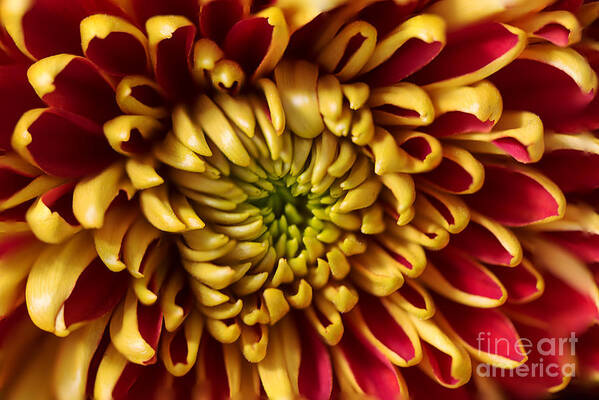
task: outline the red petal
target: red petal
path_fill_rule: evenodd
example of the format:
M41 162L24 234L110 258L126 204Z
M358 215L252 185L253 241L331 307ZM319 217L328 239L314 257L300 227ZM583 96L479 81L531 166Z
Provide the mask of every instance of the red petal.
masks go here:
M142 372L128 392L126 398L128 400L157 400L173 398L172 387L170 387L172 377L164 367L160 364L153 365L142 368ZM191 391L191 387L187 390Z
M23 172L13 169L3 164L0 168L0 200L4 200L12 196L24 188L30 183L34 180L35 176L31 176Z
M7 150L11 148L11 138L15 125L23 113L30 109L43 106L43 102L38 97L33 89L29 84L27 80L27 71L28 65L4 65L0 66L0 108L2 111L2 118L0 118L0 149Z
M599 154L585 152L577 150L562 149L546 153L538 165L542 172L554 182L565 192L584 192L599 188Z
M71 112L85 117L101 125L108 120L113 118L121 113L116 103L114 90L111 85L101 74L98 67L85 58L81 57L75 57L53 78L53 90L42 97L43 102L56 109ZM43 60L33 66L29 71L29 79L33 86L43 88L47 83L42 81L48 78L38 73L46 69L44 65L47 60Z
M550 217L560 216L561 209L560 199L557 199L538 181L516 169L498 165L486 165L484 185L480 191L465 198L473 208L507 226L521 226L540 221Z
M577 12L584 2L584 0L560 0L555 3L547 8L546 10L550 11L553 10L562 10L569 11L573 13Z
M25 217L26 213L30 206L34 203L36 199L34 198L23 203L15 207L8 209L4 211L0 212L0 221L5 222L3 221L10 222L26 222Z
M170 356L174 365L179 364L177 363L186 364L187 362L188 348L187 343L187 339L185 335L185 330L181 327L176 333L173 339L170 344L169 348Z
M525 146L514 138L508 137L496 139L492 141L496 146L504 151L510 155L518 161L523 163L527 163L531 161L530 156Z
M251 76L263 59L269 48L272 37L273 26L269 24L266 18L258 17L260 18L251 18L242 20L233 25L226 36L224 43L224 49L227 56L240 64L246 73Z
M100 171L114 161L116 156L104 138L99 127L88 123L72 115L52 109L48 109L30 126L28 130L33 140L27 147L37 165L49 174L64 177L78 177L92 175Z
M13 252L17 251L27 245L35 242L36 239L31 233L27 232L26 233L14 234L9 236L5 236L0 239L0 258L4 257L8 255Z
M564 47L568 45L570 33L570 30L562 25L556 23L552 23L544 26L540 29L534 32L535 36L539 36L556 45Z
M72 324L83 321L89 321L97 318L112 310L120 301L126 293L128 278L127 272L116 273L111 271L103 264L99 258L96 258L84 271L79 277L71 294L64 304L64 318L67 328Z
M594 325L581 337L577 346L577 356L579 365L582 369L583 376L595 376L599 371L599 325Z
M326 400L330 398L333 384L331 361L326 347L321 341L311 325L303 315L298 313L296 316L296 326L300 330L299 335L301 342L301 360L298 381L299 393L306 398L317 400Z
M397 291L401 296L403 298L416 308L420 309L425 310L427 306L425 298L418 291L408 284L404 284Z
M234 24L242 18L243 14L243 6L241 0L214 0L202 6L200 14L200 28L203 35L220 44L224 41L228 32Z
M51 55L63 53L74 54L81 54L81 47L79 31L80 21L88 15L80 3L69 0L34 0L31 8L26 12L21 21L24 35L25 46L37 60Z
M449 389L442 386L432 380L417 367L411 367L409 368L402 368L401 372L408 385L409 394L411 399L416 400L442 399L451 400L472 400L476 398L473 394L469 393L468 389L473 389L468 385L453 389Z
M22 322L29 319L27 312L27 308L25 303L14 310L8 315L4 316L0 319L0 349L4 347L5 344L10 344L11 341L6 339L13 337L14 332L19 326Z
M420 85L424 85L454 78L475 72L499 58L516 46L519 41L517 36L499 23L490 22L468 27L449 35L446 46L438 57L430 64L415 75L410 80Z
M10 64L23 63L27 64L30 63L30 59L21 52L16 45L6 30L4 26L0 26L0 65L6 65Z
M552 239L563 247L567 249L579 258L586 262L599 262L599 235L588 232L578 231L556 231L543 233Z
M578 113L554 122L555 129L560 132L569 133L576 133L582 131L591 131L599 129L599 96L596 96L588 106Z
M599 312L593 299L576 290L559 279L547 273L544 277L546 289L541 297L529 303L518 305L506 305L506 309L519 315L523 315L534 320L541 321L545 324L557 334L567 334L584 330L599 316Z
M206 376L206 380L200 383L204 385L202 392L206 398L214 400L227 400L230 396L230 391L224 361L224 357L221 343L216 341L210 334L204 334L201 339L199 360L205 365L202 366Z

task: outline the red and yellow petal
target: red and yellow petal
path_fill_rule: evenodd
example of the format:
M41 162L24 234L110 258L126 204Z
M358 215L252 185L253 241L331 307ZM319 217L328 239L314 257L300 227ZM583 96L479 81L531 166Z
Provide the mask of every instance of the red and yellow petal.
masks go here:
M507 299L506 289L492 272L467 254L452 246L448 246L444 249L434 253L428 252L430 262L421 278L424 283L437 292L457 302L474 307L491 308L502 305Z
M81 230L81 227L74 215L72 207L74 183L66 183L50 190L39 197L28 210L26 214L26 220L32 231L38 239L47 243L57 244L65 241Z
M500 70L519 56L526 47L526 35L524 31L514 27L495 22L489 22L468 27L448 35L447 45L435 60L411 77L409 80L428 89L434 89L455 86L467 85L485 78Z
M444 144L442 150L443 154L443 158L440 164L434 169L422 175L423 179L442 191L457 194L469 194L478 191L482 186L484 182L484 167L475 157L466 150L461 147Z
M521 263L512 268L494 268L493 271L495 275L506 289L508 296L507 304L515 304L528 303L540 297L543 293L545 289L545 282L542 275L536 269L528 259L524 258Z
M401 367L406 367L418 364L421 360L422 351L418 335L407 314L394 302L361 293L359 305L346 316L349 321L348 328L362 336L388 358L390 362Z
M581 40L582 28L575 15L567 11L561 10L555 11L547 11L538 13L512 22L512 24L526 31L531 38L544 40L561 47L567 47Z
M289 316L284 319L275 327L270 329L269 350L265 359L259 362L258 369L264 390L269 397L276 398L294 397L298 395L308 396L317 399L326 399L330 397L332 386L332 379L331 362L324 346L318 339L316 333L304 317L298 314L296 318Z
M258 78L271 72L281 59L289 41L289 30L282 11L276 7L270 7L260 12L254 17L244 19L235 23L227 33L223 44L223 48L227 57L237 62L251 79Z
M398 372L381 352L358 333L348 330L344 335L339 344L331 349L331 353L336 377L341 392L349 396L372 396L378 398L386 398L399 399L408 398L407 389L403 380Z
M462 386L470 379L472 368L470 357L462 345L440 328L438 324L433 320L421 320L415 317L411 316L411 320L417 331L421 339L423 348L423 360L419 367L432 379L442 386L449 388L456 388Z
M437 57L444 47L446 42L444 21L438 17L433 15L423 14L409 19L397 27L382 40L381 39L377 45L372 56L361 72L365 81L374 86L384 86L394 84L410 76L424 67Z
M471 223L461 232L452 238L452 244L483 262L489 264L513 267L519 264L522 260L523 253L522 248L518 239L509 229L498 223L478 213L471 213Z
M201 315L194 312L189 317L179 329L171 333L168 333L162 338L160 352L161 358L167 370L175 376L183 376L193 368L197 359L198 351L203 330L203 321Z
M147 20L146 25L153 68L157 83L159 84L171 99L182 99L192 92L194 85L190 73L191 61L190 57L196 30L195 25L189 20L182 16L156 16Z
M127 282L124 276L110 271L97 258L90 235L83 231L61 246L52 246L45 249L36 261L28 277L26 291L26 299L30 317L39 328L64 337L82 323L99 317L112 310L124 293Z
M505 111L498 122L493 128L491 132L472 133L460 134L452 136L452 139L456 139L465 148L475 153L507 155L510 156L520 163L538 162L544 153L544 132L542 120L536 115L532 113L524 111Z
M23 113L30 109L38 107L42 107L44 103L40 100L36 93L27 81L27 66L22 64L16 64L12 65L4 65L0 66L0 91L2 102L3 117L0 121L0 148L7 150L11 150L11 139L14 128Z
M522 337L527 339L532 345L527 347L528 359L525 365L530 372L532 365L537 365L543 372L533 376L529 374L502 374L501 370L497 371L496 380L511 393L516 393L520 396L536 397L559 391L567 386L575 372L575 365L572 355L572 342L568 343L568 338L553 334L551 331L518 323L516 328ZM548 346L542 344L546 342L556 350L547 352Z
M4 26L21 52L33 59L41 59L50 55L62 53L79 54L81 50L79 35L79 23L87 15L81 3L62 0L8 0L3 2L0 13Z
M559 188L545 176L534 170L526 167L509 164L485 163L485 182L481 190L466 199L467 203L475 210L486 216L491 218L506 226L524 226L544 222L549 222L560 218L564 215L566 202L563 194Z
M448 87L435 89L428 92L434 106L436 116L433 123L422 129L436 137L443 137L474 132L489 132L498 121L503 111L503 104L500 92L489 81L482 81L470 86Z
M77 330L61 341L57 355L53 378L56 398L60 400L78 399L85 399L88 387L91 383L89 380L95 377L89 375L92 368L92 364L95 354L101 346L101 343L109 318L108 314Z
M521 365L527 360L526 351L522 345L521 338L509 318L496 309L482 309L460 305L444 299L438 299L436 303L439 311L438 318L443 328L454 333L460 342L468 351L474 357L480 361L498 368L513 369Z
M27 277L39 253L43 247L29 232L14 234L4 234L0 239L0 245L3 250L0 259L0 269L4 278L1 282L0 315L3 318L12 313L24 300L23 291Z
M26 112L16 125L12 139L12 145L17 153L50 175L71 178L76 178L97 173L114 161L116 156L102 136L100 127L87 120L69 113L50 108L48 109L36 109Z
M527 48L515 61L498 72L490 78L502 93L505 107L511 109L527 110L539 115L547 128L563 122L567 116L582 111L594 99L597 88L597 76L584 57L571 48L560 48L551 44L542 44Z
M599 187L599 176L596 176L597 168L594 164L599 161L599 140L593 134L587 133L582 133L578 135L568 135L562 134L550 133L546 135L546 151L543 158L538 165L539 169L562 189L565 193L590 191ZM578 172L575 174L571 173L574 170Z
M103 14L96 14L85 19L80 23L81 39L81 46L86 57L105 72L109 74L118 76L129 75L146 75L149 69L150 63L147 39L143 32L127 21L115 16Z

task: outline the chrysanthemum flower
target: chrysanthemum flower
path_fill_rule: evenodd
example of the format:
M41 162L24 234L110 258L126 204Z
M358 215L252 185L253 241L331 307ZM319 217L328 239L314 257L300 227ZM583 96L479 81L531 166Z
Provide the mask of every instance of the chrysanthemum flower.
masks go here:
M0 0L0 74L0 230L0 394L7 399L206 399L459 398L498 394L529 399L565 388L572 376L561 367L556 375L504 375L487 379L474 371L483 362L504 371L541 359L560 367L573 362L575 355L526 353L520 338L538 341L580 335L576 375L591 380L599 378L599 211L599 140L593 131L598 129L599 2L576 0L401 0L252 2L241 0Z

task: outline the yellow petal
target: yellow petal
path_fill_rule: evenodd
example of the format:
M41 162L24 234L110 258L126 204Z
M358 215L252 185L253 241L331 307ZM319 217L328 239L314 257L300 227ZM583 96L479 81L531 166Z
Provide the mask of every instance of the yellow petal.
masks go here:
M373 26L363 21L355 21L345 26L321 51L317 59L318 63L329 73L333 73L338 77L340 81L346 81L354 77L364 66L369 60L374 51L377 40L377 31ZM359 45L354 51L348 58L344 60L351 41L356 37L361 40ZM343 62L342 66L339 62Z
M171 205L169 197L168 189L166 185L162 185L149 189L143 190L140 195L140 204L142 211L148 220L157 228L163 231L170 232L180 232L186 230L187 226L177 217Z
M178 140L194 152L204 156L211 156L212 153L206 141L204 133L199 125L195 123L190 110L184 105L178 105L173 109L172 116L173 131Z
M163 141L155 144L153 148L153 152L157 159L168 165L178 169L193 172L204 172L206 168L204 160L186 146L171 132L169 132Z

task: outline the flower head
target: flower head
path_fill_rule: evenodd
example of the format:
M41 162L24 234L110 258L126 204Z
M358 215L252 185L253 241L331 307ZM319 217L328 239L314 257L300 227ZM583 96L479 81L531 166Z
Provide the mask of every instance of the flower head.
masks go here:
M536 0L490 1L437 0L297 2L118 0L1 0L0 87L4 117L0 123L0 270L0 383L10 398L53 396L60 399L187 398L364 398L391 399L501 392L530 398L564 388L572 377L573 354L527 352L522 341L563 340L572 333L581 336L585 354L577 360L583 377L597 377L599 292L594 274L597 262L599 163L597 79L598 2ZM486 364L505 372L543 359L560 369L556 375L505 375L486 379L474 370ZM36 354L26 353L35 342Z

